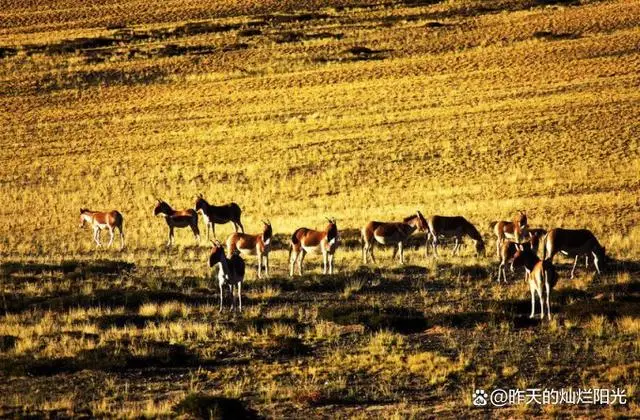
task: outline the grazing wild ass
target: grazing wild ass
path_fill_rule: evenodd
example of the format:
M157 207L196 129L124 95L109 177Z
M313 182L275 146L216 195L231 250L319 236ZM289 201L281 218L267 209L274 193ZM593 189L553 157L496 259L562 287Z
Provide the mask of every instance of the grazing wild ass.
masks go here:
M232 254L237 250L242 254L251 255L256 255L258 260L258 278L262 278L262 268L264 264L265 276L269 277L269 253L271 249L272 227L270 221L263 221L264 228L261 234L254 235L236 232L229 235L226 242L229 253Z
M232 202L221 206L210 205L204 198L202 194L198 194L195 205L196 211L202 214L207 233L207 240L209 240L209 229L213 230L213 237L216 238L215 231L215 224L225 224L229 222L233 223L235 232L238 232L238 227L243 234L244 230L241 220L241 210L238 204Z
M588 263L589 256L592 254L597 273L601 274L600 264L604 264L606 260L605 248L599 243L595 236L590 230L584 229L570 229L554 228L547 233L543 240L543 258L552 261L555 254L559 252L570 257L575 257L575 259L571 273L571 279L573 279L575 270L579 256L585 255Z
M513 260L513 266L517 267L524 266L529 273L528 279L531 296L531 311L530 318L535 317L535 293L539 296L541 311L540 317L544 320L544 303L546 300L548 319L551 320L550 298L550 294L557 281L557 275L554 266L550 260L542 260L535 255L532 250L521 246L517 251ZM544 299L542 295L546 295Z
M394 260L397 252L399 255L400 263L404 265L404 247L409 237L417 230L423 232L427 230L427 222L421 213L417 210L416 214L407 217L401 222L383 222L371 221L361 230L362 240L362 252L364 264L367 264L367 256L369 255L374 263L376 262L373 253L373 248L376 241L381 244L388 245L394 245L393 256Z
M169 229L169 238L167 246L172 246L174 239L174 228L181 228L190 227L192 230L196 240L199 244L200 236L199 238L198 219L196 211L192 209L178 210L172 209L170 205L159 199L157 199L158 202L154 210L154 216L164 216Z
M485 251L484 242L481 235L475 227L463 217L459 216L448 217L435 215L428 219L429 232L425 252L428 253L428 242L431 238L434 256L438 257L437 249L439 242L439 236L447 238L455 237L455 245L453 251L453 255L457 254L462 244L462 237L469 236L475 243L476 255L484 255Z
M114 238L114 230L118 229L120 236L121 244L120 251L125 247L123 228L123 217L121 213L115 210L108 212L104 212L92 211L88 209L82 208L80 210L80 228L84 227L85 223L89 223L93 229L93 238L97 245L97 246L101 246L100 235L101 230L108 229L110 234L109 247L112 245Z
M294 270L295 262L298 261L299 274L302 275L302 265L306 253L322 253L323 261L323 274L333 274L333 267L334 253L338 246L338 231L335 218L333 219L327 219L329 223L324 231L318 231L305 228L298 228L293 234L291 238L289 255L290 267L290 276L294 276Z
M497 239L496 246L498 259L500 257L500 250L502 242L506 239L519 243L523 242L523 238L526 234L528 222L526 212L522 210L518 210L518 213L512 221L494 221L490 223L490 229L492 229Z
M511 271L514 272L514 267L513 260L518 250L530 250L535 254L539 245L540 239L538 235L530 235L529 241L521 244L508 240L503 241L500 250L500 264L498 268L498 276L497 281L500 282L501 275L506 284L506 264L511 262ZM528 279L529 271L525 269L525 283Z
M245 263L237 251L232 253L228 258L224 252L223 245L218 241L211 241L213 245L208 263L209 267L218 266L218 281L220 296L220 304L219 311L222 311L224 290L223 286L228 285L231 293L232 302L231 309L234 310L235 300L233 294L233 286L237 286L239 305L239 311L242 312L241 287L245 273Z

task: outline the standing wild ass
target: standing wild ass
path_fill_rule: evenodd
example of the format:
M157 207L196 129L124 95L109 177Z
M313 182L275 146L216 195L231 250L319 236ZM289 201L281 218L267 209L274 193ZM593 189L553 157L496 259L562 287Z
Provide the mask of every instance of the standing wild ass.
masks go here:
M367 265L367 256L370 256L372 261L376 263L373 252L374 243L377 242L384 245L394 245L392 260L395 259L397 253L399 253L400 264L404 264L404 247L409 237L417 230L424 232L427 228L427 222L419 210L415 214L404 218L402 222L385 222L371 221L361 230L363 263Z
M546 300L548 319L551 320L550 298L550 294L557 281L557 275L554 266L550 260L542 260L536 256L530 248L525 248L520 245L520 248L517 250L513 260L513 266L516 267L524 266L529 274L528 278L531 296L531 311L530 318L535 317L535 294L537 293L539 297L541 309L540 317L544 320L544 301ZM546 293L545 300L542 299Z
M271 249L272 229L270 221L263 221L264 228L262 234L254 235L236 232L229 235L226 241L228 252L232 255L237 249L241 254L252 255L256 255L258 260L258 278L262 278L262 267L264 264L265 276L269 277L269 253Z
M518 250L524 251L526 250L530 250L535 254L539 246L540 238L537 234L530 234L529 241L521 244L508 240L503 241L500 250L500 263L498 269L498 276L497 281L500 282L501 275L506 284L506 264L510 262L511 264L511 271L514 272L514 267L513 260ZM528 282L529 270L525 269L525 282Z
M169 239L167 245L168 247L172 245L174 241L174 227L181 228L190 227L192 230L196 240L199 243L198 217L196 211L192 209L175 210L167 203L157 198L157 204L154 210L154 216L164 216L169 229Z
M231 309L234 310L235 300L233 294L233 286L237 286L238 291L239 311L242 312L241 287L245 273L245 263L237 251L231 253L229 257L226 256L222 245L219 241L212 241L213 246L211 252L208 263L209 267L218 266L218 281L220 296L220 304L219 311L222 311L224 290L223 286L228 284L231 294L232 302Z
M241 219L241 208L234 202L219 206L211 205L205 200L202 194L198 194L195 205L196 211L202 214L207 233L207 240L209 240L209 229L213 230L213 237L216 238L215 231L215 224L225 224L232 221L234 229L237 233L239 227L242 233L244 233L244 229L240 219Z
M597 273L601 274L600 263L604 264L606 258L605 249L598 241L595 236L590 230L584 229L570 229L554 228L547 233L543 240L543 258L552 261L555 254L559 252L567 256L575 257L575 259L571 273L571 279L573 279L575 270L579 256L586 255L587 265L589 257L592 254Z
M447 238L455 237L455 243L453 251L453 255L457 254L462 244L462 236L469 236L475 243L476 255L484 255L485 249L484 242L481 235L475 227L462 216L455 216L451 217L434 215L428 219L429 232L427 237L431 239L434 255L436 257L438 257L437 250L439 237L443 236ZM425 252L428 253L428 244Z
M497 239L496 246L498 259L500 256L500 250L502 243L505 239L508 239L518 243L521 243L524 236L525 236L528 223L526 211L518 210L518 214L514 217L512 221L494 221L490 223L490 230L492 228Z
M306 253L322 253L323 261L323 274L333 274L333 265L334 253L338 246L338 231L335 218L331 219L327 219L329 223L324 231L318 231L305 228L299 228L292 234L289 253L290 267L290 276L294 276L294 268L296 260L298 261L299 274L302 275L302 265Z
M97 245L97 246L101 246L100 235L101 230L108 229L110 234L110 239L108 245L110 248L114 239L114 230L118 228L120 236L121 244L120 250L124 249L123 217L121 213L115 210L107 212L92 211L85 208L80 208L80 228L84 227L85 223L89 223L93 229L93 238Z

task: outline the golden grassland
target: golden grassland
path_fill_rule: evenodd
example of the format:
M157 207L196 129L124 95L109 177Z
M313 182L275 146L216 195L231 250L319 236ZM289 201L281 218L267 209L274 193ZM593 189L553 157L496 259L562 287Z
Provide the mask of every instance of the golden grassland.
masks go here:
M264 416L320 415L405 417L487 415L470 407L475 387L624 387L632 398L626 407L518 406L490 412L496 416L637 415L635 394L640 366L638 330L640 124L640 1L350 1L263 2L234 0L201 2L98 2L50 1L46 9L35 2L8 2L0 13L0 162L0 246L3 317L0 322L0 413L150 416L226 410L216 396L239 401ZM561 280L552 299L556 319L543 323L528 321L528 290L520 280L497 286L489 221L509 218L516 209L527 209L531 226L589 227L614 259L602 277L580 268L578 278L569 282L566 259L558 258ZM250 258L243 315L217 312L217 288L206 265L207 244L196 245L190 232L177 230L175 248L165 249L167 225L151 215L157 196L178 208L193 207L197 192L213 203L239 202L247 231L259 232L261 219L269 218L278 234L271 280L258 280ZM410 265L401 268L379 249L380 267L362 267L355 232L370 219L397 220L419 209L426 214L465 215L488 240L487 258L474 258L469 246L460 257L427 258L413 247L406 253ZM297 226L323 228L325 216L336 217L344 239L337 256L338 276L320 276L318 257L307 257L308 275L288 280L286 239ZM94 248L88 230L78 230L78 208L119 209L124 215L127 246L123 252ZM229 225L216 228L220 238L232 231Z

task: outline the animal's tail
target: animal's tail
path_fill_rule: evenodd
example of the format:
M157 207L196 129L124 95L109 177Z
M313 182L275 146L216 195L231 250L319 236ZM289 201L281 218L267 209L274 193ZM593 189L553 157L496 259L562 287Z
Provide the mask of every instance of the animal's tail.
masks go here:
M542 238L541 243L543 248L542 259L544 261L546 261L547 257L547 237L549 233L547 231ZM539 245L537 246L540 246L540 242Z

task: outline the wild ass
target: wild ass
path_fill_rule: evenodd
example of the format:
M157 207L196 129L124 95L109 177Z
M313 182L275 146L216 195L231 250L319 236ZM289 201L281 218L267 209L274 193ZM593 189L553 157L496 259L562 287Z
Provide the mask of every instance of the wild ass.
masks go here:
M229 235L226 242L229 253L232 254L237 250L242 254L251 255L256 255L258 260L258 278L262 278L262 267L264 263L265 274L268 278L269 274L269 253L271 249L272 227L270 221L263 221L264 228L262 234L254 235L236 232Z
M508 239L518 243L521 243L524 236L525 236L528 223L526 211L518 210L518 214L514 217L512 221L494 221L489 224L491 230L492 228L497 239L496 245L497 255L500 259L500 249L502 242L506 239Z
M223 245L218 241L211 241L213 245L208 263L209 267L218 266L218 281L220 296L220 304L219 311L222 312L223 303L224 285L228 285L231 293L232 301L231 309L234 310L235 300L233 294L233 286L237 286L239 305L239 311L242 312L241 287L245 273L245 264L238 251L231 252L229 257L225 256Z
M241 219L241 208L234 202L219 206L211 205L205 200L202 194L198 194L195 205L196 211L202 214L207 232L207 240L209 240L209 229L211 228L213 232L213 237L216 238L215 231L215 224L225 224L231 221L234 225L234 229L237 233L239 227L241 232L244 233L244 229L240 219Z
M169 229L169 239L167 245L168 247L172 245L174 241L174 227L181 228L190 227L193 232L195 238L198 243L200 239L198 225L198 217L196 211L192 209L175 210L167 203L157 198L157 204L154 210L154 216L164 216Z
M367 264L367 256L370 255L372 261L376 263L373 252L375 242L385 245L394 245L392 260L395 259L396 254L399 253L400 264L404 264L404 247L409 237L417 230L423 232L427 230L427 222L421 213L417 210L416 214L404 218L402 222L385 222L371 221L361 230L362 240L362 252L364 264Z
M506 264L511 262L511 272L514 272L514 267L513 260L518 250L530 250L535 254L540 242L539 236L535 235L530 235L528 242L521 244L508 240L503 241L500 250L500 264L498 268L498 276L497 281L500 282L501 275L506 284ZM528 279L529 271L525 269L525 283Z
M322 253L323 261L323 274L333 274L333 265L334 253L338 246L338 231L335 219L327 219L329 223L324 231L318 231L305 228L298 228L293 234L291 238L289 255L290 265L290 276L294 276L294 268L296 260L298 261L299 275L302 275L302 265L306 253Z
M447 238L455 237L455 243L453 251L453 255L457 254L462 244L462 240L463 236L469 236L475 243L476 255L484 255L485 249L484 242L481 235L475 227L462 216L440 216L437 215L429 217L428 221L429 232L427 243L431 239L434 255L436 257L438 257L437 249L439 242L439 236Z
M557 282L557 275L554 266L550 260L542 260L535 255L531 249L525 248L519 248L516 253L513 260L513 266L516 267L524 266L529 273L528 279L531 296L531 311L530 318L535 317L535 294L537 293L539 297L541 309L540 318L544 319L544 300L546 301L548 319L551 320L550 297L551 291ZM547 296L543 301L543 295Z
M575 270L579 256L585 255L588 263L589 256L592 254L597 273L601 274L600 263L605 263L606 258L605 249L598 241L595 236L590 230L584 229L570 229L554 228L547 233L543 240L543 258L552 261L555 254L559 252L567 256L575 257L571 273L571 279L573 279Z
M108 229L110 236L108 247L111 247L114 239L114 230L118 228L120 236L121 244L120 251L125 247L123 228L123 217L121 213L115 210L107 212L92 211L85 208L80 208L80 228L84 227L85 223L89 223L93 229L93 238L97 245L97 246L101 246L100 235L101 230Z

